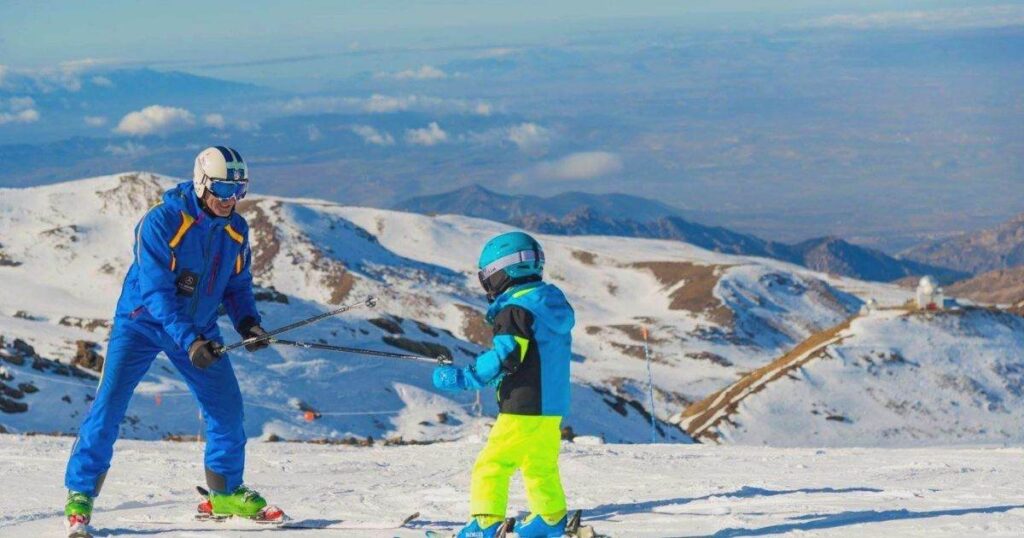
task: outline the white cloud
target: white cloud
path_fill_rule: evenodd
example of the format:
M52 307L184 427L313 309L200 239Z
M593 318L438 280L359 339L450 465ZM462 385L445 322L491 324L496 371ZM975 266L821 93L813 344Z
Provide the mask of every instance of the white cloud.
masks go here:
M379 73L376 78L389 78L397 80L438 80L448 78L448 74L438 68L428 65L424 65L419 68L400 71L395 73Z
M363 138L364 142L371 144L383 146L394 145L394 139L390 134L385 132L383 133L371 126L365 125L355 125L351 127L353 132Z
M544 127L531 122L514 125L508 129L506 138L522 150L528 152L535 151L540 148L549 144L552 136L550 130Z
M39 111L35 109L35 101L30 97L13 97L5 100L0 98L0 125L10 123L32 123L38 121L40 117Z
M387 113L407 110L420 100L417 96L397 97L374 94L364 103L362 107L364 111L368 112Z
M233 123L239 130L246 131L260 131L260 125L256 122L248 120L240 120Z
M224 129L226 125L223 115L214 113L215 114L208 114L203 117L203 121L205 125L219 129Z
M541 163L522 173L513 175L510 180L514 183L520 183L530 180L565 180L574 181L585 180L617 173L623 169L622 159L614 153L599 151L592 152L581 152L570 154L560 159Z
M346 97L314 96L316 97L296 97L272 107L279 108L281 112L289 114L322 113L345 112L350 112L358 108L360 100L356 98Z
M101 87L105 87L109 88L114 86L114 84L109 78L102 76L93 76L90 80L93 85Z
M4 112L0 112L0 125L8 123L32 123L36 121L40 118L38 111L31 109L30 109L12 113Z
M101 127L107 124L107 118L102 116L86 116L82 119L88 126L93 127Z
M15 112L27 110L35 108L35 102L33 98L29 97L13 97L8 100L8 106L10 110Z
M486 49L477 54L476 57L481 59L492 58L497 58L504 57L518 53L519 49L504 47L494 48Z
M108 66L115 63L114 61L106 59L86 58L71 60L62 62L58 65L60 70L69 73L79 73L91 70L99 67Z
M119 145L111 144L107 145L104 149L106 152L114 156L121 157L137 157L143 155L148 150L144 145L135 143L131 141L127 141L124 143Z
M448 134L440 128L437 122L431 122L426 128L406 130L405 139L409 143L415 145L431 146L448 141Z
M181 108L158 105L152 105L141 110L129 113L122 118L115 130L119 133L137 136L165 133L189 127L195 125L195 115L188 110Z
M327 96L300 97L270 105L271 112L293 114L346 113L391 113L409 111L479 115L490 115L496 109L491 103L480 100L448 99L414 94L397 96L378 94L363 98L357 97Z
M83 82L82 78L98 70L108 69L111 65L116 65L115 61L88 58L77 60L67 61L56 65L42 68L18 69L0 65L0 87L16 87L20 91L45 93L61 90L76 92L82 88ZM97 86L112 86L113 82L105 76L97 75L89 78L90 82Z
M82 86L81 77L91 71L115 63L109 60L90 58L61 62L56 69L43 69L30 73L36 80L37 84L46 91L53 86L58 86L69 91L76 92L80 90ZM103 76L93 77L93 83L102 86L106 83L113 87L113 82ZM100 79L98 83L95 79Z
M909 11L891 11L862 14L840 14L807 21L802 26L816 28L846 28L860 30L883 28L913 28L923 30L930 30L962 28L991 28L1024 25L1024 6L1001 5L997 6L986 6Z
M460 137L461 140L471 143L486 145L500 145L511 143L518 147L523 152L536 155L546 152L554 136L551 130L535 123L525 122L519 124L469 133Z
M322 138L322 134L320 130L314 125L307 125L307 134L309 142L316 142Z

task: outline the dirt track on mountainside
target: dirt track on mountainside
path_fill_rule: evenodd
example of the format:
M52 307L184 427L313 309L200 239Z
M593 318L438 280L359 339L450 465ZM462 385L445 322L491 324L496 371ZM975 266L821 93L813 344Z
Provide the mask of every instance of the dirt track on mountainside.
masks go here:
M842 340L841 332L849 328L854 318L850 318L833 327L812 335L791 350L772 362L747 374L733 384L686 408L681 415L680 425L696 440L718 440L718 435L715 428L735 413L740 403L749 396L758 392L768 384L822 355L827 347Z

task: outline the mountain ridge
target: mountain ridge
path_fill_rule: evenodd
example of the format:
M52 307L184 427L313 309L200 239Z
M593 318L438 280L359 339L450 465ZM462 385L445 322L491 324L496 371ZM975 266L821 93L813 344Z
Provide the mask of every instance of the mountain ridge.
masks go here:
M629 195L568 193L546 198L500 194L478 184L436 195L411 198L395 206L399 210L430 214L459 214L503 222L531 231L559 235L601 235L676 240L724 253L769 257L798 264L819 271L868 280L890 282L908 277L933 276L942 284L965 278L968 274L932 264L895 258L881 251L853 244L834 236L814 238L795 244L781 243L734 231L724 227L703 225L686 219L680 210L670 214L667 206L659 202ZM623 211L609 212L602 209L624 199L631 205Z

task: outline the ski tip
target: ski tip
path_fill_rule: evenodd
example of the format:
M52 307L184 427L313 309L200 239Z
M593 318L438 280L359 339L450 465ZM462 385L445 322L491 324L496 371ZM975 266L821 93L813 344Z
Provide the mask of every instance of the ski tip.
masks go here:
M420 512L414 512L405 518L402 522L400 526L404 526L415 520L420 517Z
M89 518L81 515L73 515L66 518L64 522L68 538L92 538L92 534L88 531Z
M282 523L290 519L284 512L283 510L276 506L272 505L269 505L262 509L257 518L260 522L275 523Z
M196 486L197 491L202 497L207 498L209 497L209 490L201 486Z

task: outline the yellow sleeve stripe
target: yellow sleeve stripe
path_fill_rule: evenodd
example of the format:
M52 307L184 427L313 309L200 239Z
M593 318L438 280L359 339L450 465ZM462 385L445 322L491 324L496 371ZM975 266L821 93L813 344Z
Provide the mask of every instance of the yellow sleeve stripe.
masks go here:
M230 224L225 227L225 231L228 233L231 238L240 244L244 243L244 239L243 235L239 233L232 228Z
M243 264L243 262L241 254L240 254L236 256L235 267L235 273L237 274L241 273Z
M181 210L182 222L173 238L170 240L169 245L172 249L177 247L180 243L185 234L194 221L194 218Z
M529 339L517 336L513 336L515 340L519 346L520 350L520 360L522 363L525 359L528 349L529 343Z

